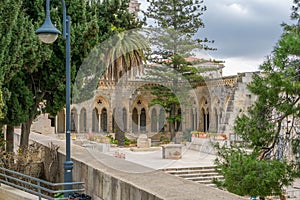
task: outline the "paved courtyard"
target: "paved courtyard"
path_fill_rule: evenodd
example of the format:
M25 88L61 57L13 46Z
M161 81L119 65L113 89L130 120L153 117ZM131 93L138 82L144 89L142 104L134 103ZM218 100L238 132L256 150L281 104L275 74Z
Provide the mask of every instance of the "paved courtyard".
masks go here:
M114 156L120 154L125 155L125 159L132 162L148 167L154 169L176 168L185 167L213 166L214 165L215 155L208 154L199 152L199 151L190 150L185 146L183 149L182 158L177 160L167 159L162 159L162 148L158 148L154 147L152 151L143 151L135 152L130 150L130 148L111 148L107 154Z

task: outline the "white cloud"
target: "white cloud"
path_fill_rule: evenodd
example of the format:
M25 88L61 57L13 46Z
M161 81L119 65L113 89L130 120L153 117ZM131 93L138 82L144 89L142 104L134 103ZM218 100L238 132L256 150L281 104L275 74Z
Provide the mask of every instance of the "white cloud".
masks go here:
M233 12L233 14L240 15L247 15L249 13L247 8L245 7L243 7L243 5L236 3L232 3L234 4L231 4L228 6L229 10L229 12Z
M251 72L260 70L259 69L259 65L263 63L264 59L265 58L253 59L249 59L241 57L231 57L223 59L225 62L225 67L223 70L223 75L225 76L234 75L238 73L247 72Z

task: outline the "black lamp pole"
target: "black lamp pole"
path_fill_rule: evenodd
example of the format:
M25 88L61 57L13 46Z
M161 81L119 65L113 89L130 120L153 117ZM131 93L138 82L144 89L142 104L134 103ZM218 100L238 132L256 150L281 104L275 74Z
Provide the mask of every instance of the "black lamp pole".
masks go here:
M70 79L70 51L71 53L70 44L70 22L71 24L70 16L66 16L66 7L65 2L66 1L62 0L63 14L63 37L66 41L66 58L65 62L66 68L66 159L64 163L64 183L72 183L72 176L73 162L71 161L70 142L71 142L70 137L70 126L71 122L70 117L70 88L71 84ZM48 44L53 43L61 32L55 28L51 21L50 14L50 0L46 0L46 17L45 21L41 27L37 30L35 32L39 37L41 41ZM68 185L65 185L65 190L72 189L72 184Z

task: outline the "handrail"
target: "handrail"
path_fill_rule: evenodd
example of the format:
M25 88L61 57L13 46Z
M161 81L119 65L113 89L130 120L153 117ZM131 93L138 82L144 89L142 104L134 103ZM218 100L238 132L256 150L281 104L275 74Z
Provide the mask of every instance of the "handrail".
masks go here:
M65 193L84 192L84 188L79 188L79 185L83 185L85 183L83 182L79 182L59 183L53 183L33 177L11 170L1 167L0 168L0 183L6 184L13 187L23 190L30 193L38 196L40 200L43 198L52 200L59 199L68 199L66 198L54 198L42 193L42 191L44 191L54 195L60 193ZM77 189L61 190L55 190L47 188L48 187L41 186L41 183L47 186L55 187L69 185L77 185L78 187ZM36 182L36 184L22 180L19 178L11 176L13 175L17 175L17 176L31 180ZM30 189L16 184L9 181L12 181L11 180L15 181L18 183L24 184L28 186L32 187L35 189ZM9 175L5 173L10 173L11 175Z

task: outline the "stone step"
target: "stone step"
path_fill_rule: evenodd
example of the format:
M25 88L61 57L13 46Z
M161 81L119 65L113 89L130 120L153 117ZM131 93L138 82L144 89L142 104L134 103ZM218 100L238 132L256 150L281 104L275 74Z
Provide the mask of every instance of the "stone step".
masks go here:
M182 174L176 174L176 176L179 176L183 178L187 178L200 177L212 177L220 175L216 172L211 172L213 173L198 173Z
M201 174L210 173L214 173L217 171L214 169L205 169L201 170L190 170L174 171L168 171L166 172L174 175L177 174L177 175L184 174Z
M202 177L195 177L185 178L186 180L190 180L195 182L204 181L212 182L214 179L223 179L223 176L219 175L219 176Z
M162 170L166 172L173 171L180 171L195 170L201 170L210 169L214 169L217 167L215 166L203 166L199 167L192 167L176 168L166 168Z
M198 183L203 184L210 186L211 184L214 188L215 187L215 183L214 185L213 182L214 179L221 180L223 179L223 176L219 175L219 174L216 170L216 166L201 166L203 167L199 167L179 168L169 168L162 170L165 171L165 172L175 176L183 178L187 180L193 181Z

